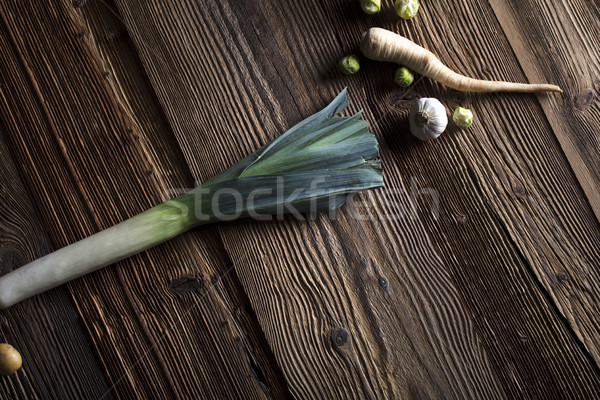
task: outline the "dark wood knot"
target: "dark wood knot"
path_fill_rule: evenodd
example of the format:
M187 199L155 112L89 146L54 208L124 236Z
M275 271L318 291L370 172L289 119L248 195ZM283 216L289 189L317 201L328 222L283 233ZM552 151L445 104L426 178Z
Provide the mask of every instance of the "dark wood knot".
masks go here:
M573 104L576 109L580 111L583 111L589 107L592 103L595 97L594 93L590 91L590 92L584 94L578 95L573 98Z
M459 225L463 225L466 223L467 217L465 214L458 212L457 212L453 214L453 216L454 222Z
M389 283L384 277L380 275L378 280L379 286L383 289L387 291L389 287Z
M345 329L343 328L339 328L333 333L332 337L332 341L334 345L338 347L342 346L348 342L350 336L349 332Z
M202 276L197 276L189 275L176 278L169 280L168 284L169 288L177 292L188 292L193 291L197 289L204 289L204 280Z
M362 266L366 269L368 269L369 265L367 260L363 255L359 255L360 259L360 262Z
M513 187L513 191L514 193L517 197L522 199L522 198L526 197L526 193L527 194L525 189L522 185L518 184L517 184Z
M86 5L87 1L88 0L76 0L73 2L73 6L76 8L80 8Z
M570 279L569 275L564 271L561 271L556 274L556 278L560 284L566 281L569 281Z

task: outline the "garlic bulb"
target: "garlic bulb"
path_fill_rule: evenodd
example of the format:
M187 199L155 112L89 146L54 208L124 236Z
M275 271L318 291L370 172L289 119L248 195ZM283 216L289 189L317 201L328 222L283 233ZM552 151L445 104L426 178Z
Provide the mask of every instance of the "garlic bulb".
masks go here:
M437 138L445 129L448 123L448 119L445 108L440 101L434 98L420 98L410 111L409 121L411 133L421 140L428 140Z

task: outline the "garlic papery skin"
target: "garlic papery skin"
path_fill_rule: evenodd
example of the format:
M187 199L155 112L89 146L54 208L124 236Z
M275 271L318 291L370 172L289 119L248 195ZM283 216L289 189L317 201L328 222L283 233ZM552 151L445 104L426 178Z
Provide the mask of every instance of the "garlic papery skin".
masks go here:
M420 98L413 107L410 112L409 120L411 133L420 140L430 140L439 137L446 128L448 123L448 119L445 108L441 102L434 98Z

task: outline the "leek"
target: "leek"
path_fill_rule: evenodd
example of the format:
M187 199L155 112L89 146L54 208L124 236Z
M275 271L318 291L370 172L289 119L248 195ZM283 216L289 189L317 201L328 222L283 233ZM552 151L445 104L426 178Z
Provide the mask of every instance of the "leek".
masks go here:
M18 302L166 241L192 228L208 223L248 217L259 219L266 219L291 213L297 215L338 209L353 193L382 186L383 182L377 142L360 114L348 117L333 117L349 104L345 89L327 107L294 126L281 136L206 183L177 198L167 201L121 223L43 257L11 272L0 278L0 308L6 308Z

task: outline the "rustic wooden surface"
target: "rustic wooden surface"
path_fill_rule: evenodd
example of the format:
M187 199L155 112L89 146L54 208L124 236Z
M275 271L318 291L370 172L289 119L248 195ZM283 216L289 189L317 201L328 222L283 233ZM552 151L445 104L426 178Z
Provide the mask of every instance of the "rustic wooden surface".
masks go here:
M24 354L24 367L15 375L0 378L0 398L340 398L594 398L600 390L600 262L600 164L599 160L600 9L595 2L524 0L424 1L416 19L400 22L387 2L381 15L364 16L355 1L244 2L62 0L44 8L35 2L10 0L0 3L0 140L2 210L0 224L0 274L159 203L170 189L185 188L212 177L328 102L346 85L355 111L362 108L380 142L387 188L360 195L331 220L323 215L311 221L235 222L198 229L151 250L0 313L0 340L14 344ZM559 83L564 95L464 95L423 79L407 90L392 85L393 66L363 60L361 73L343 78L334 67L338 57L357 50L358 38L370 25L390 28L435 51L448 66L478 78ZM415 97L439 97L451 110L460 103L473 109L477 121L467 132L450 127L440 140L422 143L408 135L407 109Z

